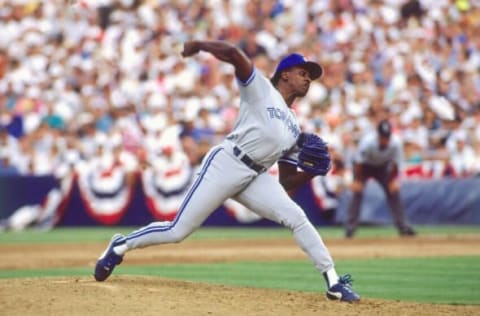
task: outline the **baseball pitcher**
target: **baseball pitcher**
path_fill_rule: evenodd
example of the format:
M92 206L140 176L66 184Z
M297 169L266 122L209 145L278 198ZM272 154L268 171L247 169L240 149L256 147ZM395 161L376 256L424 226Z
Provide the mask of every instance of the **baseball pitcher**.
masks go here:
M304 184L317 175L324 175L330 170L330 158L326 144L316 135L301 133L298 121L291 107L294 100L307 94L311 81L321 77L323 70L319 64L307 60L299 54L291 54L281 60L272 79L268 79L257 70L251 60L238 48L226 42L212 41L189 41L184 44L182 55L187 58L203 51L233 66L240 90L240 111L233 129L223 142L211 149L204 159L201 167L174 220L165 222L154 222L125 236L115 235L97 262L94 274L96 281L103 281L109 277L115 266L121 263L126 252L135 249L159 244L180 242L201 226L205 219L227 199L232 198L259 215L289 228L298 244L306 253L319 271L323 274L327 284L327 298L350 302L359 300L359 295L352 290L350 276L338 276L329 252L317 231L309 221L304 212L286 192ZM265 171L279 160L279 181Z

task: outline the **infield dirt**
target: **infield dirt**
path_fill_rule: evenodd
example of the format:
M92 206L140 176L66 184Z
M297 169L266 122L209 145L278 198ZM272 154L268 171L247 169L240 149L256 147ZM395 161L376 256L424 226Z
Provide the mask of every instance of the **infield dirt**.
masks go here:
M336 315L480 315L480 306L424 304L363 298L360 303L350 304L327 301L323 294L218 285L171 280L157 277L113 275L107 282L94 282L93 277L80 277L5 279L0 280L0 315L216 315ZM186 263L229 262L250 260L269 261L288 259L308 259L291 239L230 240L187 240L179 244L146 248L129 253L123 264L129 265L173 263ZM348 258L420 257L435 256L480 255L480 235L450 235L452 236L344 240L340 239L328 239L326 243L335 259ZM0 245L0 269L5 270L74 267L85 267L93 270L96 259L107 244L103 243L65 244ZM319 278L319 287L324 285Z

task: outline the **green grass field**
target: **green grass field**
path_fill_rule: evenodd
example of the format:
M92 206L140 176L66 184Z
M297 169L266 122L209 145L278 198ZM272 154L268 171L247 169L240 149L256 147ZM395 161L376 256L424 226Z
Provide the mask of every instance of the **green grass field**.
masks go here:
M480 256L451 256L428 258L388 258L336 260L338 271L347 271L354 276L354 286L364 297L422 302L453 304L480 304L480 278L478 271L480 264ZM134 266L122 265L117 268L116 274L160 276L177 279L220 284L282 289L312 292L324 291L322 286L311 280L318 280L318 274L307 259L297 261L265 262L246 262L203 264L174 264ZM19 233L9 232L0 233L0 245L30 243L47 243L106 242L118 228L104 228L100 229L77 228L73 229L58 229L48 232L28 231ZM236 229L202 228L189 238L194 239L284 238L291 235L288 231L280 228L260 229ZM57 276L91 276L91 268L57 268L53 269L0 270L0 278L44 277ZM419 232L423 235L468 234L480 234L480 227L420 227ZM361 228L358 238L395 236L396 232L391 228L371 228ZM338 228L320 228L321 234L325 239L342 237L343 232ZM121 228L120 232L130 232L131 228Z
M13 232L9 231L0 233L0 245L6 243L10 244L15 243L43 243L47 242L51 243L90 242L104 242L109 239L115 233L121 233L126 234L139 227L106 227L104 228L58 228L47 232L36 230L29 230L18 232ZM241 239L264 238L283 238L291 236L290 231L284 228L279 227L265 228L229 228L203 227L187 238L196 240L207 239ZM480 234L480 226L422 226L418 228L420 235L472 234ZM369 237L392 237L396 236L396 232L391 226L385 227L362 227L359 231L356 237L360 238ZM324 239L333 238L343 238L344 231L337 227L321 227L318 229Z

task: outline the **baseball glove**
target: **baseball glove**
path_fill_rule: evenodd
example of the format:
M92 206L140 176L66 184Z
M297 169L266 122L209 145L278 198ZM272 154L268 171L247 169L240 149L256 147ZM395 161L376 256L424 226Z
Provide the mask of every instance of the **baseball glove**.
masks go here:
M318 175L326 175L331 168L331 159L329 154L327 145L321 138L314 134L306 133L301 133L297 140L297 144L300 148L299 157L297 165L303 170L311 174Z

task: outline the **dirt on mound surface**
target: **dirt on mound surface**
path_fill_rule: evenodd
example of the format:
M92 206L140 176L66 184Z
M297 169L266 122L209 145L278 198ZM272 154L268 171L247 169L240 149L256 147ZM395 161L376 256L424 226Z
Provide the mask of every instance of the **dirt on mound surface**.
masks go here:
M115 275L105 282L95 282L92 277L8 279L0 279L0 314L13 315L223 315L413 315L480 315L480 306L434 305L395 301L386 301L364 298L360 303L350 304L327 301L323 294L217 285L170 280L161 278ZM228 262L244 260L259 260L308 259L290 239L234 240L188 240L180 244L147 248L129 253L124 264L134 264L189 262ZM460 255L480 255L480 235L375 239L327 240L327 244L334 258L401 257ZM75 267L87 267L92 270L97 257L107 244L106 243L68 244L0 245L1 260L0 269L5 270Z
M408 316L429 315L433 316L446 315L478 315L480 307L472 306L463 306L420 304L407 302L364 299L360 302L352 304L328 301L323 295L290 291L235 287L169 280L156 278L125 276L114 276L106 282L100 283L90 278L52 278L0 280L0 306L7 315L146 315L196 316L201 315L260 315L264 316L275 315L322 315L326 316L351 315L395 315Z

